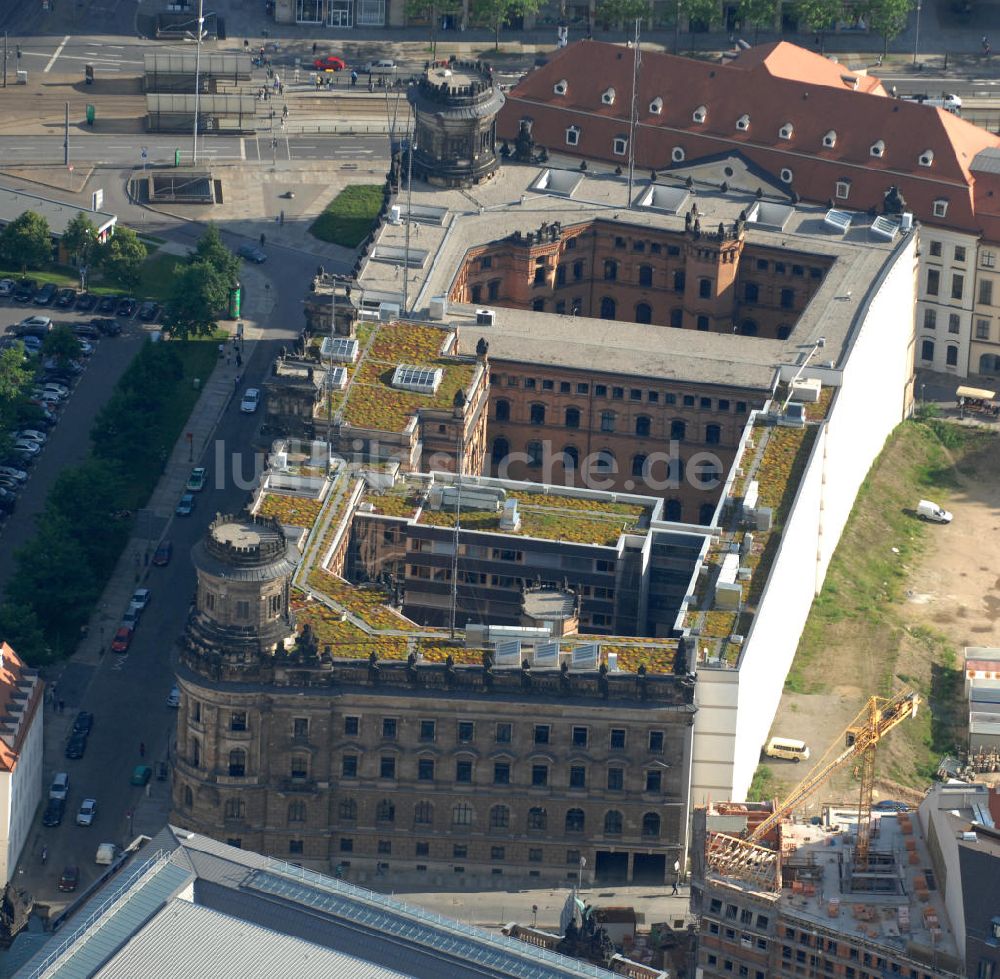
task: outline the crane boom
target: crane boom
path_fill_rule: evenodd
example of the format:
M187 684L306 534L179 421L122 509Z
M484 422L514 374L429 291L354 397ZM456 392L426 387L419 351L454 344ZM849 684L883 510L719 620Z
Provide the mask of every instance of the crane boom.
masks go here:
M780 870L776 852L761 845L761 841L772 832L787 814L815 791L836 770L851 759L861 758L862 769L856 862L866 863L871 831L871 807L875 750L878 742L904 719L916 714L920 696L907 689L891 698L871 697L843 734L843 742L834 742L813 772L795 787L767 818L757 825L745 839L723 834L714 834L709 842L707 857L710 866L719 873L749 880L772 889L780 889ZM837 743L843 743L844 747L834 755Z

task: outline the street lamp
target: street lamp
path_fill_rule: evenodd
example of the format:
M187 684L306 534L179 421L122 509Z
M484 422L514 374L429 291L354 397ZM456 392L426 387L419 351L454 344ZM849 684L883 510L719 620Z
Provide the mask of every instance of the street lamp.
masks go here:
M197 143L199 119L200 87L200 54L204 23L203 0L199 0L197 24L196 52L195 90L192 159L193 164L197 162Z
M918 62L919 36L920 30L920 20L922 5L922 3L918 0L916 7L916 18L915 35L913 61L913 66L916 67Z

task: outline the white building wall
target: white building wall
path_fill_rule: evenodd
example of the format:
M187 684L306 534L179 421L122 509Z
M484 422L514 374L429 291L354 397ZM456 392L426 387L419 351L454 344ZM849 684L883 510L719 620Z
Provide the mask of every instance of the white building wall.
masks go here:
M40 699L23 742L21 752L13 771L0 773L0 880L6 883L10 880L29 835L43 792L42 766L44 713Z
M699 668L691 799L695 805L709 798L744 800L779 703L783 686L815 594L819 591L859 488L889 434L911 409L914 323L911 316L915 295L916 235L911 235L894 255L894 260L858 318L853 340L827 420L820 427L787 519L769 579L745 642L738 672ZM829 371L816 371L828 381ZM731 705L735 685L736 706Z

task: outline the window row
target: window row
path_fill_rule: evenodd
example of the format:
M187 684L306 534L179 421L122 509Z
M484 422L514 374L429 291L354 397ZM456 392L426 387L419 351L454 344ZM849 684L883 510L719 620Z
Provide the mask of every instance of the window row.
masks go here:
M248 711L230 711L227 716L223 711L223 722L231 732L245 732L249 730ZM290 725L289 733L294 740L301 741L309 741L310 721L308 717L292 717ZM196 724L202 724L201 707L201 702L191 698L187 703L189 720Z
M921 343L921 360L927 362L933 362L935 355L935 341L928 339L924 339ZM946 365L952 367L957 367L958 363L959 349L957 345L952 344L948 344L946 348Z
M941 294L941 272L937 269L932 268L927 270L925 293L930 296L937 296ZM951 277L950 290L950 299L959 301L963 299L965 275L953 273Z

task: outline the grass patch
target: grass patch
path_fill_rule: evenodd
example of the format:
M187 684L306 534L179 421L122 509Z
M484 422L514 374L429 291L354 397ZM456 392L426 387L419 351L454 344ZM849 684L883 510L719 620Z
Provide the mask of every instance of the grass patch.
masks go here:
M763 765L759 765L756 770L747 793L747 800L751 802L758 802L767 801L775 798L778 792L777 780L771 769Z
M51 283L60 288L80 289L80 281L79 274L73 266L56 266L43 270L29 270L24 277L19 269L0 267L0 278L9 278L16 282L23 277L35 280L39 285ZM114 284L104 284L91 275L88 279L88 291L95 295L118 294L122 291Z
M309 232L320 240L355 249L370 232L382 205L383 195L382 185L350 185L337 195L311 225Z
M140 268L139 282L136 288L136 293L146 299L162 302L167 300L172 282L175 267L184 261L183 257L168 253L158 253L149 257Z

